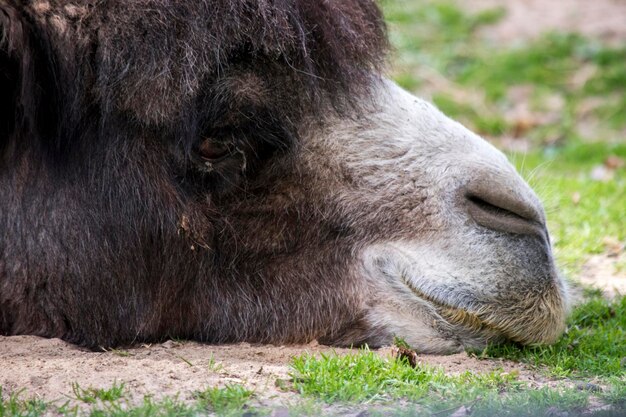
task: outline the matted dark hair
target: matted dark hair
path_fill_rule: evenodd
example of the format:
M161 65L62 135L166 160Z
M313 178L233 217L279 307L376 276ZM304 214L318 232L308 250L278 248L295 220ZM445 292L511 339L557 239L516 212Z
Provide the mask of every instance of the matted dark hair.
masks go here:
M237 282L222 283L216 272L237 251L227 209L252 196L251 188L270 189L278 174L272 170L290 149L297 149L298 135L313 120L338 110L348 117L357 113L382 64L387 43L383 17L373 0L0 0L0 299L0 334L35 334L58 337L91 347L109 346L177 334L201 340L226 341L259 330L258 340L269 341L272 331L255 326L232 335L230 318L214 327L209 316L221 285L238 286ZM285 332L281 340L296 340L302 334ZM243 317L234 306L232 321ZM204 293L214 282L217 293ZM197 300L186 304L185 293Z
M24 107L24 112L45 113L60 111L63 121L62 126L48 129L47 136L55 130L56 148L63 148L84 129L85 120L119 114L145 127L171 128L180 140L198 135L196 131L237 124L240 118L277 129L293 131L295 123L305 113L323 114L329 105L339 109L348 107L365 93L383 62L387 43L385 25L379 9L372 0L215 0L207 1L141 0L130 1L114 0L35 1L27 3L9 0L2 8L2 60L20 66L18 88L22 99L41 98L47 102L45 112L34 108L34 102ZM32 85L35 72L39 88ZM269 141L279 134L269 132ZM41 86L42 78L50 81ZM30 125L42 126L40 121Z
M371 72L380 64L386 44L386 36L382 17L373 0L344 0L338 1L316 0L223 0L187 2L143 0L134 2L110 1L99 23L100 87L116 96L115 101L132 108L134 100L143 103L146 120L162 116L155 108L168 115L167 105L145 106L157 92L183 99L193 96L202 85L221 91L219 82L242 73L254 74L274 96L284 101L274 100L274 105L289 109L318 105L321 97L339 98L352 97L356 91L371 83ZM119 88L120 77L124 78L127 88ZM116 88L112 91L108 87L113 84Z

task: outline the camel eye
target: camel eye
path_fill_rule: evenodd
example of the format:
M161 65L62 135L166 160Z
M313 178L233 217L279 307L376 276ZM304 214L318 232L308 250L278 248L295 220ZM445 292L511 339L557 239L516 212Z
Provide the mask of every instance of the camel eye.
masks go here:
M227 157L232 153L231 149L228 144L218 141L212 138L204 138L197 147L196 151L199 156L205 161L210 162L215 162L223 160Z

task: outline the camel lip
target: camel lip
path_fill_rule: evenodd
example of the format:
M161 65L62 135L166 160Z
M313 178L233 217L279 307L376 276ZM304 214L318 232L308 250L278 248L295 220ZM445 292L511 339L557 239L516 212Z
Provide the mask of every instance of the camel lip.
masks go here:
M438 297L415 286L404 274L402 280L407 288L411 291L414 296L431 306L444 321L457 330L463 329L471 335L469 340L471 346L471 338L477 337L489 343L501 343L507 341L531 345L553 344L566 328L564 319L557 318L550 322L528 322L523 319L524 315L517 317L515 322L505 317L501 320L492 314L492 310L488 305L468 306L456 306L440 301ZM556 330L549 332L543 330L552 325Z
M451 325L456 326L460 326L476 333L482 333L486 332L500 334L505 333L495 325L481 318L478 313L473 312L466 308L459 306L454 306L448 303L442 302L418 288L416 288L406 276L402 276L402 280L415 296L432 306L442 318Z
M388 242L382 245L374 245L363 252L363 274L370 277L374 280L376 287L380 285L410 303L421 312L418 316L423 320L423 313L434 319L434 327L441 330L443 337L457 338L463 345L474 346L487 342L500 343L506 341L518 342L524 344L552 343L562 332L562 319L556 293L538 294L530 298L522 296L513 299L492 297L481 292L476 293L470 286L459 285L445 280L438 281L436 276L430 277L429 260L420 260L424 255L402 243ZM377 283L381 277L384 283Z

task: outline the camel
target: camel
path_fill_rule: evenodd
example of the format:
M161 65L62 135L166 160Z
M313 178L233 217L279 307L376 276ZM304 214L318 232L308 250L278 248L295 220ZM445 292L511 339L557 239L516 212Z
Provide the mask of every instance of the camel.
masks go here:
M530 344L554 342L564 330L568 306L566 286L555 265L541 202L500 151L430 105L382 76L388 47L383 16L372 0L194 1L1 0L0 5L0 233L0 334L56 337L92 349L158 341L173 337L211 343L240 342L286 344L317 340L322 344L383 346L399 336L422 353L446 353L508 341Z

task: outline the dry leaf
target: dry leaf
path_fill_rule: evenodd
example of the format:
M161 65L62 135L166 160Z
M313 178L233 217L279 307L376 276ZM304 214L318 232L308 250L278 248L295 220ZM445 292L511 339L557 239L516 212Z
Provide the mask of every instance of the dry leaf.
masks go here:
M625 163L623 159L615 155L609 155L604 162L604 165L607 169L614 170L618 169L624 166Z
M610 236L606 236L601 240L604 246L608 256L615 257L619 255L624 249L624 244L618 239L614 237Z
M168 340L160 345L163 346L161 347L168 349L175 348L180 346L180 343L176 342L172 340Z
M397 360L401 360L405 357L409 365L415 368L418 363L418 355L414 350L403 347L393 346L391 352L392 357Z
M513 137L518 138L523 137L531 129L537 126L538 124L537 120L533 119L530 115L524 115L526 116L521 116L515 119L512 128L512 133Z

